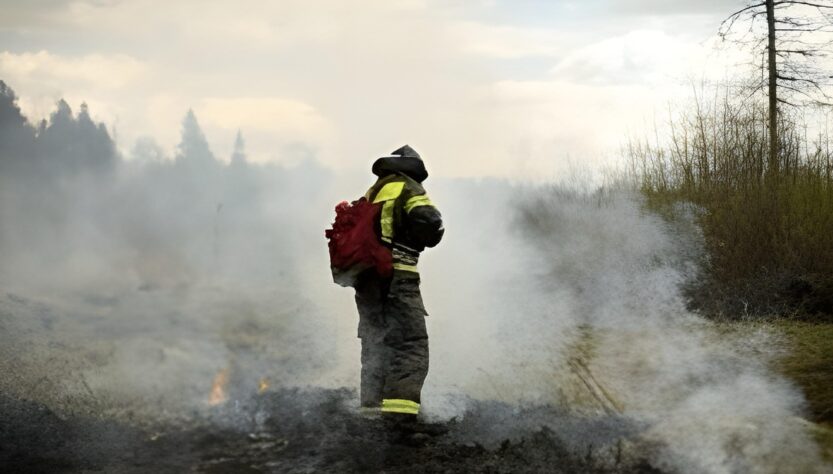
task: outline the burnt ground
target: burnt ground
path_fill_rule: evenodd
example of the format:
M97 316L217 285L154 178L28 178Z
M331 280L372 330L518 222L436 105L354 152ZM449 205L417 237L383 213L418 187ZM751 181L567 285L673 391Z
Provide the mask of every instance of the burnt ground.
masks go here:
M234 473L285 472L452 472L659 473L643 460L626 454L627 440L639 432L622 420L571 417L544 407L520 409L498 403L470 401L463 417L440 423L425 423L406 429L393 427L383 420L362 418L352 406L356 394L346 389L278 389L243 402L229 402L194 421L143 425L89 415L60 416L41 404L0 396L0 468L7 473L106 472L110 473L169 472Z

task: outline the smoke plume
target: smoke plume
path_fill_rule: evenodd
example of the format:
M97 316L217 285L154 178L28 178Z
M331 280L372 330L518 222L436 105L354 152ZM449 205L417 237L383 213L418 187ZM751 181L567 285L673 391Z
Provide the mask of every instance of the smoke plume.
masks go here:
M0 393L43 403L60 414L95 413L147 424L159 419L188 421L220 409L233 411L236 401L279 386L356 387L358 382L357 316L351 292L331 283L323 230L332 221L335 202L360 196L372 182L371 176L338 176L310 160L294 167L248 164L241 135L227 160L220 160L209 147L193 111L184 116L181 143L170 157L149 138L138 142L129 157L121 157L105 126L93 122L85 105L76 114L62 101L48 121L34 126L19 112L12 89L0 82L0 372ZM766 331L736 337L688 311L679 288L696 275L700 249L696 226L665 221L644 211L637 197L618 191L581 192L558 186L534 188L496 180L430 179L425 185L444 216L448 233L439 247L426 251L420 262L431 344L431 368L424 392L425 415L438 421L463 416L468 405L488 401L519 407L550 406L584 420L617 418L636 428L627 440L632 449L649 454L656 466L675 473L827 472L801 421L802 394L766 367L782 343ZM486 440L519 420L504 419L472 435ZM550 425L563 438L580 437L581 425Z

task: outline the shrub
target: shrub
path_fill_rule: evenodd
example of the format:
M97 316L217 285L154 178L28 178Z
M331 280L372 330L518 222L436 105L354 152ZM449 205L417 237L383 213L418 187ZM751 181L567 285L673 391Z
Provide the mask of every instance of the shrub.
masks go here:
M667 210L672 203L683 201L694 203L702 210L698 219L703 231L707 255L703 280L690 289L692 305L709 313L728 315L797 312L807 314L833 314L833 158L828 135L823 134L812 140L807 138L806 127L793 115L784 115L779 125L780 147L776 169L767 165L768 148L767 109L763 104L746 101L733 101L727 92L710 102L697 98L694 107L671 120L667 142L632 141L625 149L630 173L653 210Z

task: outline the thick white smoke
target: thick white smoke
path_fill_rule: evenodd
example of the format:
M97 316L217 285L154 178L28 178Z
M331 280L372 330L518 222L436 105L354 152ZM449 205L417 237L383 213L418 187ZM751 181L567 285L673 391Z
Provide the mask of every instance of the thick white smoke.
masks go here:
M357 315L351 291L332 284L323 234L338 201L358 197L372 182L372 176L338 176L309 162L296 168L219 163L210 153L193 116L188 116L177 160L120 160L102 128L92 123L85 111L75 119L64 103L48 129L37 131L27 125L6 94L0 131L13 138L0 142L0 286L0 394L39 401L59 413L97 413L135 420L192 419L219 409L235 411L236 403L269 386L358 387L359 345L356 336ZM764 332L731 337L685 309L680 287L694 270L690 265L697 248L696 228L678 229L643 211L634 196L514 186L498 181L428 179L425 185L445 217L447 234L440 246L425 253L420 261L430 337L431 368L424 392L424 408L431 419L461 416L470 400L497 400L519 406L550 405L589 419L617 414L641 427L630 443L666 470L690 473L811 472L823 470L815 446L796 417L801 414L801 394L765 367L777 341ZM226 402L219 408L209 404L217 380L225 380ZM551 426L561 436L579 435L566 426Z
M435 400L439 417L452 414L442 393L453 388L474 398L499 399L523 404L550 403L592 416L616 411L645 428L633 441L652 453L655 465L672 472L703 473L783 473L828 472L801 419L803 396L789 383L766 368L780 348L776 336L763 331L733 336L686 310L680 287L694 274L698 245L696 228L683 220L672 225L642 209L638 197L621 192L587 194L554 187L501 195L486 186L464 186L463 192L454 186L436 200L447 203L449 237L445 246L424 259L425 296L430 312L433 364L427 389L429 400Z

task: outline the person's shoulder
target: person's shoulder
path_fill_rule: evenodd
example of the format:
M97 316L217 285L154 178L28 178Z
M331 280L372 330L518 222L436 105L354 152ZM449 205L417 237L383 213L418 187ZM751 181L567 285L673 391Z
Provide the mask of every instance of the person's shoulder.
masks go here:
M374 203L396 199L402 195L407 185L404 177L396 174L391 174L379 178L366 196L370 201L371 197Z
M414 196L418 195L427 194L422 184L411 178L405 175L399 175L405 183L405 190L409 196Z
M397 173L379 178L367 195L368 199L372 196L376 201L392 199L401 197L408 198L415 196L427 194L424 188L420 183L406 175Z

